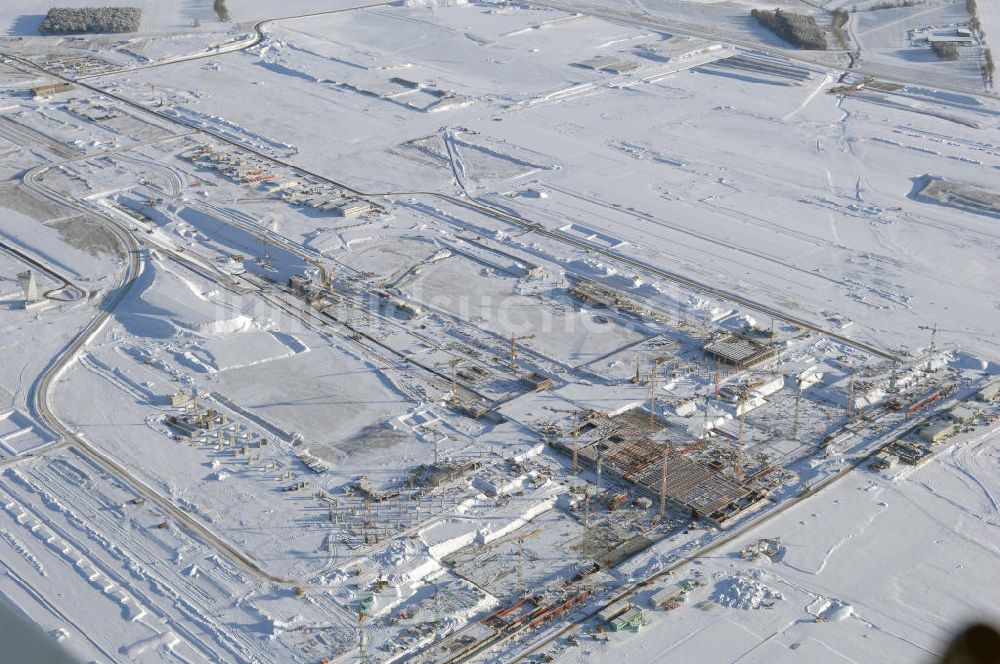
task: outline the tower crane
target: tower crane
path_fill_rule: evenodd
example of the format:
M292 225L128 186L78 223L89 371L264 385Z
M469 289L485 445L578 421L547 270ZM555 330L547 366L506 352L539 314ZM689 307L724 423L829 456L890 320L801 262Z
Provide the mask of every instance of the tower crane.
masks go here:
M794 410L793 421L792 440L799 443L799 414L802 392L802 379L796 375L796 393Z
M653 431L655 420L655 411L656 389L657 374L659 366L663 361L661 358L654 358L652 365L649 382L650 388L650 404L648 426L649 431Z
M738 403L739 415L739 426L733 463L733 469L735 477L739 480L742 480L743 466L743 438L746 407L746 403L748 395L748 391L744 391L741 395Z
M919 329L931 332L930 347L928 357L928 361L926 369L925 368L926 373L932 373L932 368L933 358L935 350L935 341L938 330L937 324L931 325L933 326L920 325Z
M528 335L516 336L512 331L510 339L510 368L512 371L516 370L516 365L515 363L517 355L516 342L523 340L532 339L536 335Z
M846 412L847 417L851 419L854 415L854 398L856 375L856 370L852 363L850 370L850 376L847 401Z
M542 534L543 529L535 529L535 530L515 538L518 547L517 556L517 572L518 594L522 598L525 594L525 590L523 566L524 562L524 542L534 538Z
M446 364L451 366L450 391L449 402L454 404L458 402L457 385L457 367L462 363L468 361L464 358L455 357L447 361L435 363L433 366L441 366Z
M704 414L702 427L701 438L703 441L707 441L709 434L709 396L706 392L704 396Z
M553 412L569 413L573 414L573 427L572 434L573 438L572 459L572 470L575 475L579 472L578 461L578 449L579 427L579 409L559 409L551 407L546 408Z

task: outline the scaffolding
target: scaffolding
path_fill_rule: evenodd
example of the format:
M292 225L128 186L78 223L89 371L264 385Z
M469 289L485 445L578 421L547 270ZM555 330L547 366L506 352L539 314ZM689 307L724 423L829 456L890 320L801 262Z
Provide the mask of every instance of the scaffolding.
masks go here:
M657 441L637 426L597 412L590 412L584 420L574 427L572 440L553 440L554 447L572 456L575 447L579 463L590 468L601 467L602 471L632 484L643 493L681 507L696 517L703 518L720 527L736 515L766 499L766 491L753 485L751 481L739 479L713 469L708 464L685 454L696 446L677 440ZM668 464L664 464L665 449L678 448L677 454L670 453Z
M744 335L735 333L727 333L712 340L703 347L704 352L710 357L724 363L734 366L738 369L744 369L752 367L778 355L778 349L774 345L761 343Z

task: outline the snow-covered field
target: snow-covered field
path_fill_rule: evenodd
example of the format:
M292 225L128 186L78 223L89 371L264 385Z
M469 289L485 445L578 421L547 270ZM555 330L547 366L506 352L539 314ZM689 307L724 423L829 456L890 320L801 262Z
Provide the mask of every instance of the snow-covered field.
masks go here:
M6 341L0 379L0 593L72 654L86 661L358 661L528 661L896 662L929 659L968 620L995 621L1000 404L990 396L999 372L1000 103L981 79L981 54L996 29L990 11L957 62L937 61L925 39L967 26L965 3L940 0L887 10L864 2L844 26L848 50L797 52L748 16L757 1L543 0L532 6L484 1L376 3L228 0L232 23L216 21L210 2L140 3L143 29L132 35L44 38L33 34L45 9L28 0L0 7L0 325ZM788 2L782 8L814 14L825 30L838 3ZM669 611L649 605L679 584ZM61 79L69 88L32 89Z
M133 0L128 6L138 7L143 13L142 33L169 33L190 31L194 27L217 30L223 27L214 11L212 2L159 2L155 0ZM350 7L359 4L344 0L287 0L278 7L268 0L229 0L225 4L232 22L243 23ZM34 0L8 0L0 10L0 23L6 34L22 36L34 35L49 6L70 7L93 7L95 3L84 0L65 0L53 5L41 5Z
M431 13L420 9L405 23L384 9L281 23L265 46L209 69L199 62L112 79L117 88L137 96L155 79L160 93L225 121L256 128L272 140L295 146L293 162L374 193L407 189L448 191L453 167L463 184L537 222L559 229L568 221L603 232L628 255L673 264L729 290L756 291L761 299L818 313L828 308L868 322L857 334L891 346L904 343L914 327L930 321L946 299L957 343L983 350L991 344L999 303L982 270L996 253L989 217L956 223L954 214L915 199L921 177L942 175L988 187L999 161L988 135L1000 106L970 95L945 95L917 85L889 94L874 90L843 98L825 94L832 77L792 64L792 78L759 68L756 75L723 64L736 53L719 49L700 56L706 42L681 43L677 63L644 60L645 47L671 48L672 40L645 30L546 12L507 11L499 18L477 6L439 12L433 43L418 37ZM371 89L400 77L478 100L466 107L425 114L344 86ZM642 67L627 76L616 76L570 66L598 54L630 59ZM398 46L380 50L378 58L361 44L382 42L389 31L405 36ZM261 90L284 90L251 106L234 103ZM183 82L199 76L199 96L192 101ZM347 32L358 36L358 45L320 36ZM768 149L750 154L745 148L748 135ZM542 187L545 199L522 195ZM763 218L753 212L767 205L773 213Z

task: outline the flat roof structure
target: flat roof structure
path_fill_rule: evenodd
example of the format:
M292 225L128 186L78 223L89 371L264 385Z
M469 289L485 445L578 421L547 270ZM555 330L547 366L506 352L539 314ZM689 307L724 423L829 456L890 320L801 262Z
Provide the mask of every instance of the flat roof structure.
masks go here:
M938 442L955 433L958 427L956 423L951 421L936 421L920 431L920 437L925 440L934 443Z
M935 43L953 43L957 45L965 45L970 46L974 44L973 40L971 36L957 35L932 35L928 37L928 42L932 44Z
M975 419L979 413L979 409L967 404L960 404L951 409L950 414L950 418L955 421L961 423L966 423Z
M1000 397L1000 379L995 379L990 383L978 392L977 397L980 401L990 402L996 400L999 395Z
M65 82L55 82L53 83L39 85L32 88L33 95L37 97L50 95L72 89L72 84Z
M706 354L721 361L741 369L751 367L773 357L777 356L778 352L776 346L761 343L744 335L735 333L728 333L709 342L702 348Z

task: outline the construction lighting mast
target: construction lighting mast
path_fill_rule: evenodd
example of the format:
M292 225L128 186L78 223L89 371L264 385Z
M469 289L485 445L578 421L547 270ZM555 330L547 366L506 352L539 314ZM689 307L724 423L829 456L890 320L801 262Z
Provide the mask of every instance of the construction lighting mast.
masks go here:
M512 331L510 341L510 368L512 371L516 370L516 363L515 363L517 355L516 344L517 341L525 340L534 338L535 335L530 335L516 336Z

